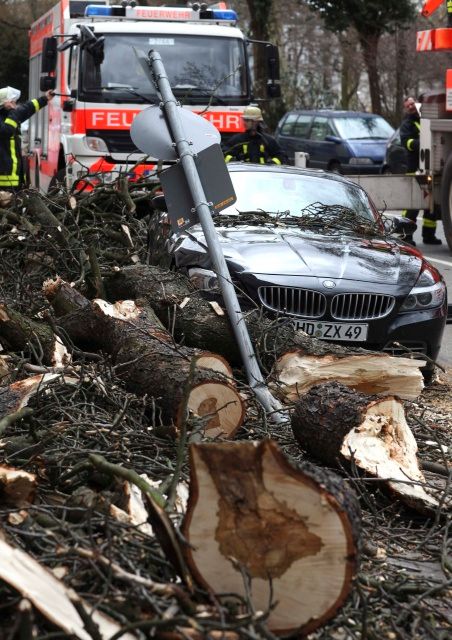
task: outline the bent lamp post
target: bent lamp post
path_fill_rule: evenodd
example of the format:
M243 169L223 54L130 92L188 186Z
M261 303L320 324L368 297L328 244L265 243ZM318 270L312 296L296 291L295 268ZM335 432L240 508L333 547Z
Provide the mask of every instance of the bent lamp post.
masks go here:
M162 98L161 108L164 112L172 143L176 150L194 205L194 209L201 224L214 270L217 274L225 305L243 361L249 383L258 400L274 422L287 422L287 414L280 403L269 391L262 375L231 278L215 228L210 207L206 200L204 189L196 165L192 142L187 139L180 114L181 108L173 94L160 54L152 50L149 54L149 63L154 81ZM201 122L205 120L198 116Z

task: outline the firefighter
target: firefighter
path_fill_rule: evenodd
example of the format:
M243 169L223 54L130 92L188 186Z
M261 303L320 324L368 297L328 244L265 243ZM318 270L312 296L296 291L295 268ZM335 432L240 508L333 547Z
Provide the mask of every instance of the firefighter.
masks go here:
M419 167L419 147L420 125L420 116L415 101L412 97L407 97L404 102L405 115L400 128L400 134L402 146L407 150L407 175L411 175L415 174ZM442 241L436 237L435 233L437 225L435 212L424 210L422 228L422 238L424 244L440 245ZM419 211L415 209L403 210L403 215L416 222ZM412 235L405 236L405 241L414 246L416 246Z
M249 106L245 108L242 117L246 131L238 134L232 137L225 146L225 161L236 160L264 164L284 164L287 160L286 156L273 137L263 132L263 119L261 110L257 107Z
M20 97L21 91L9 86L0 89L0 190L16 191L24 187L25 183L24 169L22 160L20 132L20 124L27 120L35 113L47 105L54 95L52 91L47 91L44 96L23 103L18 106L17 102Z

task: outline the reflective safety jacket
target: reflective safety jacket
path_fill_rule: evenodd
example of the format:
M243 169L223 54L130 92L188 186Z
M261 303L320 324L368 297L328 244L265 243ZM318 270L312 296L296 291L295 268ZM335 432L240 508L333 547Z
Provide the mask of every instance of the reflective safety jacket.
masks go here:
M0 109L0 189L5 188L18 187L24 185L24 173L21 153L20 124L28 119L41 108L47 105L47 99L44 95L39 98L20 104L13 110Z
M419 167L419 148L420 126L420 116L416 114L407 114L404 118L400 127L400 136L402 145L407 151L407 169L408 173L415 172Z
M225 161L228 162L234 160L264 164L282 164L287 161L284 153L276 141L272 136L259 132L250 132L246 132L235 135L227 142L224 148Z

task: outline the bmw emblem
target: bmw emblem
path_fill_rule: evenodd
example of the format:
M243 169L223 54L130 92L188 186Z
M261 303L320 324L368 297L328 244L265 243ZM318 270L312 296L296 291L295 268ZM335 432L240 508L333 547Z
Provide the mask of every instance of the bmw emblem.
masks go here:
M324 281L323 282L323 286L326 288L330 289L335 287L336 285L334 281L330 280L326 280Z

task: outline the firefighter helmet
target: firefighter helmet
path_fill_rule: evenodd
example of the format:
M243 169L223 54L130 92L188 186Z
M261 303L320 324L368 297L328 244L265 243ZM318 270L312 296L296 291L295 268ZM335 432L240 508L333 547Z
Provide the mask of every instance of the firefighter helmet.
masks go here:
M21 91L12 87L8 86L0 89L0 106L3 106L6 102L19 100L21 93Z
M260 108L253 106L247 106L244 110L243 115L242 113L242 118L259 122L263 121L262 113Z

